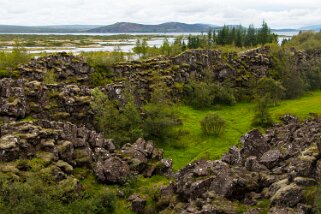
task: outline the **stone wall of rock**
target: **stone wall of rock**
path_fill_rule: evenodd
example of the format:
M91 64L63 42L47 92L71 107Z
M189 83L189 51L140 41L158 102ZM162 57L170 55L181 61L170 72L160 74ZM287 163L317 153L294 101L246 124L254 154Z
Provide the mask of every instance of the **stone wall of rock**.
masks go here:
M317 188L318 183L321 179L321 118L309 119L302 123L290 115L283 117L284 124L277 125L262 135L258 130L252 130L241 138L242 147L233 147L220 160L214 161L199 160L192 163L179 171L176 176L176 181L161 191L161 196L158 202L161 210L170 211L177 213L236 213L242 206L245 213L260 213L264 211L259 208L251 208L263 200L270 200L270 213L314 213L313 203L307 199L307 192Z
M92 131L84 127L80 127L68 122L57 122L45 120L40 120L36 122L11 122L0 126L0 162L5 163L11 163L20 160L26 159L39 158L45 162L48 167L55 165L60 164L64 167L68 166L69 172L75 167L86 167L93 170L100 181L110 184L121 184L125 182L132 176L139 174L149 177L155 174L170 175L172 168L172 163L168 160L164 160L162 150L156 148L153 142L140 139L135 143L125 145L121 150L116 150L112 140L104 139L101 134ZM67 174L62 177L66 178Z
M0 114L3 120L11 120L22 119L28 116L38 119L46 119L53 120L70 121L80 125L84 124L93 129L92 122L92 114L90 113L91 89L90 87L76 84L67 84L63 83L57 84L47 84L35 80L23 79L10 79L6 78L4 79L0 79Z
M85 83L89 81L89 76L93 69L85 62L81 58L65 53L59 53L54 55L43 57L37 59L33 59L31 62L25 65L21 65L18 69L19 73L22 78L35 80L40 81L44 80L47 72L51 71L56 75L57 81Z
M141 101L148 99L155 79L155 74L151 71L157 71L161 78L171 90L173 98L181 95L177 88L177 84L182 84L189 83L193 79L204 79L207 70L212 73L214 77L214 81L229 81L233 87L246 87L250 78L257 79L266 76L273 65L272 59L269 55L269 47L259 48L237 54L238 53L224 53L214 50L189 50L175 57L162 57L153 59L149 59L141 62L139 61L120 63L114 66L114 75L118 78L124 78L128 80L138 93L137 95Z

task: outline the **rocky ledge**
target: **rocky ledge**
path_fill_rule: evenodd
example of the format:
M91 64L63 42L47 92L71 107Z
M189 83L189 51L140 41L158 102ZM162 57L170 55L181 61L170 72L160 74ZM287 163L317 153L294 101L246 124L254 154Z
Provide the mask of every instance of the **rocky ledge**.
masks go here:
M68 122L63 123L44 120L33 122L13 122L0 126L0 160L1 164L0 171L8 173L15 179L19 178L19 163L22 160L38 159L47 167L42 170L49 170L54 177L59 181L66 179L73 171L74 167L85 167L93 170L100 181L107 184L122 184L134 175L143 174L146 178L156 174L165 175L172 175L172 165L171 161L162 159L163 153L161 149L157 149L152 142L139 139L133 144L126 144L121 150L116 150L112 140L105 139L99 134L84 127L80 127ZM32 166L24 166L23 169L32 170Z
M173 212L178 213L197 213L201 214L214 213L278 213L314 213L313 201L308 197L316 193L317 184L321 177L321 119L310 119L301 123L293 116L286 116L282 118L284 124L278 125L262 134L256 129L252 130L241 138L242 146L239 148L235 146L230 149L228 153L223 156L221 160L210 161L200 160L194 162L179 171L176 175L176 180L169 186L161 190L161 195L158 201L159 210L163 213ZM263 203L269 203L269 210L260 208Z

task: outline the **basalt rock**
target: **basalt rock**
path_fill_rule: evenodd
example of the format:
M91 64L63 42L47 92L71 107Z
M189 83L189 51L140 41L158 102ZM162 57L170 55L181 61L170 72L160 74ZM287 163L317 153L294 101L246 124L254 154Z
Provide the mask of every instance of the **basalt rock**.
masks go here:
M43 57L37 59L33 59L30 63L25 65L21 65L18 70L21 77L27 79L31 79L36 80L41 82L44 81L45 77L48 72L53 72L57 79L57 81L74 82L85 83L89 81L89 74L93 71L91 67L80 58L66 53L59 53L54 55Z
M70 174L74 167L85 167L93 170L96 174L98 179L104 183L121 184L125 183L129 177L139 174L145 174L147 170L151 170L148 167L151 163L166 167L157 167L149 173L154 174L171 175L171 165L169 160L162 159L162 156L154 156L157 152L159 155L159 149L155 148L153 142L140 139L134 144L125 146L120 150L116 150L112 141L104 138L102 135L86 128L84 126L80 127L69 122L59 122L44 120L40 120L36 122L11 122L0 126L0 161L9 163L19 160L38 158L42 159L47 165L52 165L52 168L59 178L58 174L65 173ZM132 167L132 163L136 163L136 167ZM62 172L58 173L59 168Z
M176 176L176 181L163 190L171 190L162 192L159 201L159 209L164 211L164 213L172 211L176 213L238 213L241 208L244 213L261 213L263 210L251 208L262 200L269 201L269 213L314 213L313 203L307 196L308 192L316 189L320 178L320 154L321 118L309 119L302 123L295 117L288 115L282 118L283 124L278 124L263 135L257 130L252 130L241 138L243 145L239 148L233 147L223 156L221 161L209 161L201 160L193 162L179 171ZM175 197L177 199L164 206L166 199Z

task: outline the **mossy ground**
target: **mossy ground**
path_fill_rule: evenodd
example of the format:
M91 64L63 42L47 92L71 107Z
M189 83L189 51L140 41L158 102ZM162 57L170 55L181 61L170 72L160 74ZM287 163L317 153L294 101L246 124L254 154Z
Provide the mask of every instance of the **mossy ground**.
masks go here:
M240 137L253 128L251 122L254 114L253 112L254 104L250 103L240 103L233 106L216 106L211 109L201 110L196 110L191 107L182 105L176 107L181 119L183 120L183 125L176 130L183 134L177 138L168 139L166 142L159 146L163 148L165 153L165 157L168 158L173 159L175 171L181 168L190 162L199 159L218 159L232 146L238 144ZM276 106L270 109L272 115L275 121L278 121L279 117L285 114L292 114L302 119L308 117L309 113L321 114L321 91L308 92L305 96L296 99L283 101ZM221 116L226 122L226 128L223 134L219 137L207 136L202 133L200 125L200 121L210 112L214 112Z

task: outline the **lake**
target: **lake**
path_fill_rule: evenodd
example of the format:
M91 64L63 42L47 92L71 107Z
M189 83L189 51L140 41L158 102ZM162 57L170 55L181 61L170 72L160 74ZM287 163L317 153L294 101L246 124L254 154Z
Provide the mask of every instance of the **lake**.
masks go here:
M70 52L76 54L83 52L101 52L99 51L108 52L112 52L115 48L119 48L124 52L130 53L135 46L136 42L136 39L131 39L125 40L118 40L106 41L103 42L99 41L95 42L91 47L78 47L74 46L60 47L40 47L42 46L36 47L25 47L30 53L35 54L43 53L44 52L49 53L66 52ZM151 36L155 35L155 37L151 37L147 42L150 47L154 46L159 47L163 44L164 39L167 38L170 43L174 42L176 36L183 36L187 37L189 35L200 35L203 33L161 33L163 34L157 33L132 33L129 35L146 35ZM125 33L36 33L32 34L24 33L25 34L16 33L15 35L73 35L102 36L125 35ZM274 32L279 35L279 44L286 38L290 38L298 33L298 31L289 31L283 32L277 31L279 32ZM0 47L0 50L9 51L14 47L12 46L7 46L3 47Z

